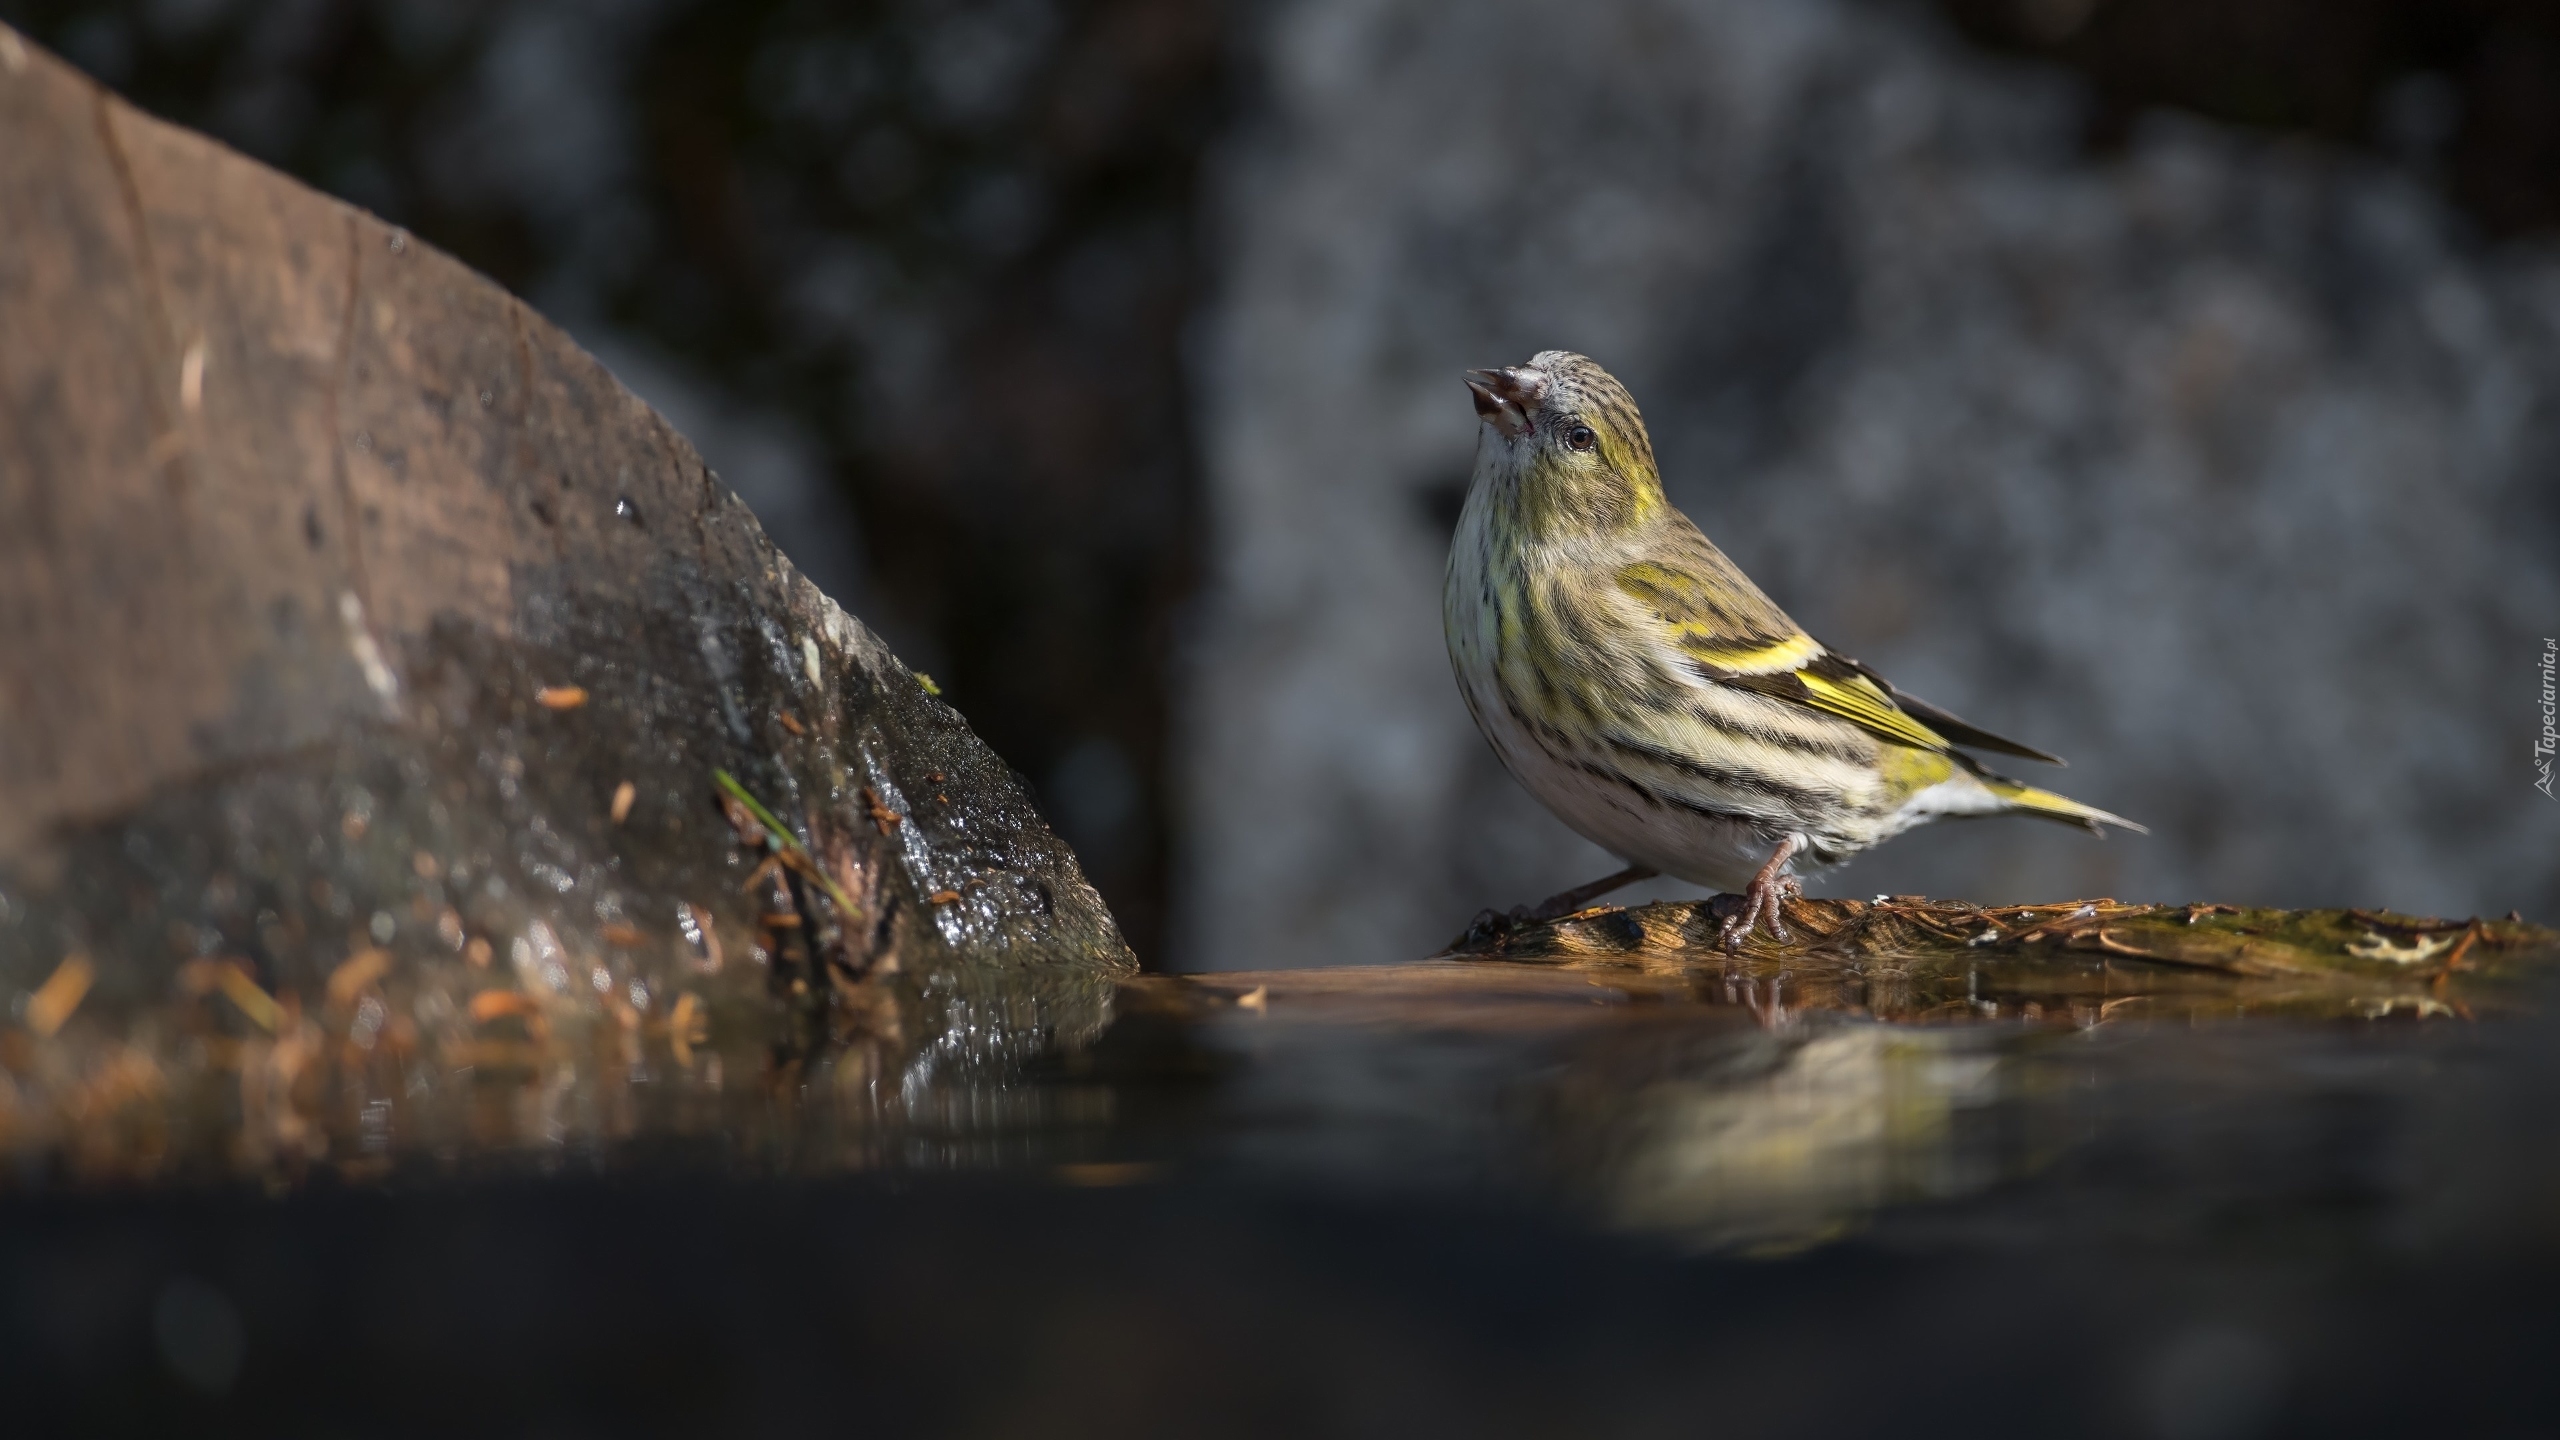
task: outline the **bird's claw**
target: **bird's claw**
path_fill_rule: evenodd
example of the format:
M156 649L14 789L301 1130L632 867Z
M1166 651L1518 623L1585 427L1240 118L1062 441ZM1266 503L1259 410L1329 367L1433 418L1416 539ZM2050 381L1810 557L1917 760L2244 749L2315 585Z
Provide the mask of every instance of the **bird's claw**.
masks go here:
M1727 954L1737 953L1764 919L1771 936L1781 944L1792 942L1783 920L1784 901L1801 896L1801 883L1794 877L1763 874L1755 878L1741 895L1719 897L1715 909L1723 915L1718 937ZM1740 902L1729 908L1726 901Z

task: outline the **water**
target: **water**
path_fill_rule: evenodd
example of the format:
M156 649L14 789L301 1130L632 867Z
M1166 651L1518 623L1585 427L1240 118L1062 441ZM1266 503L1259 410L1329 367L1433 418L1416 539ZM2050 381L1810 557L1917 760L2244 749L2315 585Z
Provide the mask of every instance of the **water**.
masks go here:
M967 1432L1401 1433L1452 1425L1495 1434L1981 1429L2167 1436L2374 1432L2540 1418L2523 1369L2549 1340L2560 1143L2544 1102L2559 1075L2529 985L2394 1008L2353 989L2248 1015L2248 981L2057 956L1982 960L1901 1021L1825 967L1655 955L1649 963L1472 961L1123 981L1093 1037L1009 1068L984 1064L974 1035L1024 1029L1002 992L938 994L865 1039L860 1028L553 1029L500 1016L470 1056L416 1054L386 1069L384 1015L346 1007L377 1043L283 1035L98 1103L106 1124L46 1149L25 1144L0 1223L8 1334L36 1407L93 1430L221 1421L289 1428L325 1412L355 1432L608 1423L768 1430L832 1418Z

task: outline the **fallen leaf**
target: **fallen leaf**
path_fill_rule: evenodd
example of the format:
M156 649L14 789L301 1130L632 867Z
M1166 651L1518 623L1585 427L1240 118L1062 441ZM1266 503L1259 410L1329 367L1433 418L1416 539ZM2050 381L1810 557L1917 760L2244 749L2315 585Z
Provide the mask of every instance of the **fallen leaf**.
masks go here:
M636 785L627 780L620 783L613 794L610 806L610 817L613 823L620 824L626 820L636 799Z
M226 963L221 966L217 979L220 989L249 1020L271 1033L277 1030L283 1018L283 1008L252 980L245 969L236 963Z
M943 889L935 892L928 897L928 904L939 905L958 901L963 897L959 891L950 889Z
M870 787L864 786L860 792L871 818L881 834L886 835L892 832L904 818L895 811L887 807Z
M538 1003L531 997L519 991L491 989L480 992L471 998L468 1013L476 1024L507 1016L531 1016L539 1013Z
M390 969L392 956L381 948L368 948L352 956L333 970L325 985L331 1004L341 1007L351 1006L362 991L380 979Z
M692 1046L699 1037L696 1028L701 1006L695 994L688 992L680 996L674 1007L669 1020L669 1034L672 1053L678 1063L690 1068L692 1061Z
M555 711L567 711L581 707L587 702L588 693L582 686L543 687L535 696L538 704Z
M28 1028L41 1037L52 1037L78 1007L93 983L95 971L86 955L75 953L65 958L27 1001L23 1015Z

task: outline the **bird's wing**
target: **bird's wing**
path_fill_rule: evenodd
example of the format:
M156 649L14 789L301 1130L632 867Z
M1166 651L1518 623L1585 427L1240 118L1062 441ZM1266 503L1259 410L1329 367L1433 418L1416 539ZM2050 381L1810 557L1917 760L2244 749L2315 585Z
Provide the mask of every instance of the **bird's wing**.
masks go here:
M1848 720L1890 741L1942 753L1954 748L1954 741L1906 711L1887 687L1876 684L1845 659L1820 649L1817 641L1815 657L1793 668L1754 674L1711 674L1711 662L1699 660L1700 673L1710 680L1792 702Z
M1618 588L1654 614L1662 627L1660 637L1700 679L1786 701L1841 718L1895 743L1943 752L1964 746L2060 764L2054 757L1975 727L1948 712L1902 693L1866 665L1835 653L1803 631L1700 534L1682 546L1678 555L1624 565L1614 574Z
M1901 690L1872 668L1853 659L1830 652L1834 658L1855 669L1865 679L1887 692L1903 712L1946 736L1958 746L2014 756L2063 767L2068 763L2061 758L1977 727L1946 710Z

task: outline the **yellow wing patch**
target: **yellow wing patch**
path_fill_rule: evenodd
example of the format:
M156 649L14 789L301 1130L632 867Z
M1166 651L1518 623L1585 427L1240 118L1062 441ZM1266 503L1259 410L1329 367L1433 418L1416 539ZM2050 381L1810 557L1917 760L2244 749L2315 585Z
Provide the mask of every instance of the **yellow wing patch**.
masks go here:
M1797 627L1693 531L1698 552L1685 567L1642 560L1619 568L1614 577L1620 590L1650 611L1670 641L1686 656L1728 676L1781 674L1812 662L1824 653L1823 646ZM1710 583L1707 577L1721 574L1721 583Z
M1621 590L1653 612L1680 653L1703 668L1707 678L1838 716L1896 743L1941 753L1953 747L1946 737L1904 711L1889 693L1843 662L1823 667L1828 675L1812 668L1829 656L1824 646L1799 628L1735 571L1726 585L1710 586L1694 571L1647 560L1620 567L1614 577ZM1695 566L1732 567L1700 536Z
M1683 653L1729 673L1751 675L1776 673L1797 669L1824 654L1823 647L1810 636L1802 633L1770 644L1738 644L1718 637L1704 627L1683 625L1676 632L1677 642Z
M1838 681L1800 669L1793 677L1803 686L1810 706L1852 721L1893 741L1922 748L1943 751L1952 747L1947 739L1898 708L1889 697L1861 675Z

